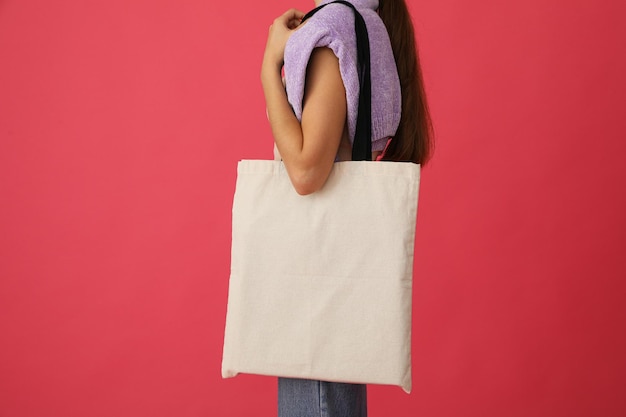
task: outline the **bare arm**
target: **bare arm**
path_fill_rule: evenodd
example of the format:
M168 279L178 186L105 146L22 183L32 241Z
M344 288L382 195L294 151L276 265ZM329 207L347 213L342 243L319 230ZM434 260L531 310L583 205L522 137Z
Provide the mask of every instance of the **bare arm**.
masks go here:
M295 190L300 194L309 194L316 191L322 187L330 174L344 129L347 108L345 90L339 69L338 59L329 48L314 49L308 65L301 124L295 116L289 104L281 79L280 72L283 62L284 46L294 27L294 20L298 16L296 11L289 11L275 21L271 28L262 67L261 77L270 123L275 141Z

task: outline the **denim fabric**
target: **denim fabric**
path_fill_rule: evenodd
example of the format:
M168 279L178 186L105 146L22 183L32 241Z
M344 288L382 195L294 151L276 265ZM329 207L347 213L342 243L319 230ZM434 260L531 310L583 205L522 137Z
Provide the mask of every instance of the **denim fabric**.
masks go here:
M284 378L278 378L278 417L367 417L367 406L366 385L338 383L300 379Z

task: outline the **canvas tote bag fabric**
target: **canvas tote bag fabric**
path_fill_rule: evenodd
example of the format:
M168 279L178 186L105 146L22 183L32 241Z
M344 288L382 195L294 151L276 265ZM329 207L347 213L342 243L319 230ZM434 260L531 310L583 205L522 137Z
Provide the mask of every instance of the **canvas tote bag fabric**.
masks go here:
M371 154L370 113L360 110L355 141L368 141L353 146L353 161L336 162L323 189L304 197L296 193L282 161L244 160L239 162L233 206L231 268L221 375L226 378L242 373L312 379L340 382L398 385L409 393L411 389L411 324L413 257L420 171L420 166L412 163L376 162L365 160ZM357 32L366 26L362 20L355 10ZM364 109L371 105L361 86L361 93ZM360 61L363 40L360 35L359 49Z

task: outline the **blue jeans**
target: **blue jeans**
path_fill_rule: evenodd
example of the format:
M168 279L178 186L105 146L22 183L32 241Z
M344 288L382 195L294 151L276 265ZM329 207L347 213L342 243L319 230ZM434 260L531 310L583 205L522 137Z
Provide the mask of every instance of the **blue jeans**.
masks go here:
M278 378L278 417L367 417L367 406L366 385L338 383L300 379L284 378Z

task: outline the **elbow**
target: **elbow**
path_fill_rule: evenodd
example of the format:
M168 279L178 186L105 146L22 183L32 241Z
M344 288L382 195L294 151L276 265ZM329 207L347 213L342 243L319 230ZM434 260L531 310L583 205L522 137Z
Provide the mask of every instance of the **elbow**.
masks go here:
M288 176L295 191L300 195L305 196L319 191L325 184L333 168L333 160L328 163L324 163L314 159L308 158L297 158L299 159L284 160Z
M313 193L319 189L316 188L299 186L295 186L294 184L295 191L301 196L304 196L309 195Z
M321 189L325 182L326 178L321 178L320 176L308 171L302 171L291 175L291 181L294 188L296 192L300 195L304 196L309 195Z
M317 191L322 187L307 181L292 181L295 190L299 195L304 196L309 195Z

